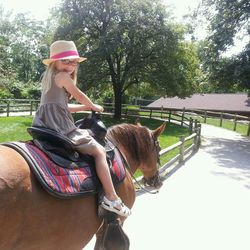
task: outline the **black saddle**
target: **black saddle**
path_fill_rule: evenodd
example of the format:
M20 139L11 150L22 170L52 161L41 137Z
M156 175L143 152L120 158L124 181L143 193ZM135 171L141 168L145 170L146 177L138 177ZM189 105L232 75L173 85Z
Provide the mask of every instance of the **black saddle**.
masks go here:
M47 128L39 127L30 127L26 129L31 136L32 136L34 143L50 157L54 161L59 165L67 167L69 166L74 167L74 163L84 161L93 163L93 157L86 155L82 155L78 153L75 149L74 143L62 134L56 131ZM114 146L111 142L106 140L105 138L107 130L101 119L100 115L99 115L92 111L92 114L86 118L80 120L76 122L76 126L82 129L88 129L91 131L91 135L101 144L105 147L107 154L108 158L113 159L113 152Z
M83 129L89 129L91 133L91 134L100 144L104 145L105 143L105 138L107 133L107 129L102 120L100 114L99 114L94 111L92 111L92 112L89 116L77 121L75 124L78 128Z
M80 154L74 149L75 145L65 136L53 130L41 127L29 127L31 128L27 128L28 133L32 136L33 140L36 145L37 146L48 154L52 159L52 155L57 155L64 158L68 159L69 161L78 162L80 157Z

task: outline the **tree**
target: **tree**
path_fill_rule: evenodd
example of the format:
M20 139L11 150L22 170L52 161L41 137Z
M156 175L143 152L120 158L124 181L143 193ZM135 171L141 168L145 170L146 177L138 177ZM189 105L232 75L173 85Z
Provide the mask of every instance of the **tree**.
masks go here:
M230 46L234 45L234 39L239 33L239 31L245 32L246 36L250 34L249 26L250 10L250 2L247 0L231 1L233 0L203 0L203 14L205 14L209 21L210 29L212 32L209 38L213 43L215 49L219 52L223 52L227 50Z
M60 26L56 33L55 39L69 39L75 41L81 54L85 54L88 59L84 66L86 71L79 75L79 79L84 81L87 88L96 84L104 84L111 83L114 91L115 107L115 117L120 119L121 115L122 98L126 90L141 83L147 82L151 84L163 94L184 96L191 93L194 88L195 77L187 78L188 74L196 74L189 71L195 72L192 67L188 67L189 63L197 68L198 65L187 57L181 58L182 56L194 52L190 50L186 53L184 41L184 30L180 27L167 22L168 17L164 9L157 0L152 1L146 0L99 0L95 1L85 0L71 0L64 2L60 11Z
M222 54L235 45L234 44L237 36L248 36L250 39L250 28L249 24L250 12L250 2L247 0L231 1L233 0L203 0L201 7L199 11L201 15L206 17L209 23L209 30L210 32L203 46L200 54L202 58L204 68L207 74L207 78L216 88L226 92L231 91L249 89L250 87L250 60L249 56L250 52L250 41L239 54L230 58L227 58Z
M14 33L13 25L12 27L11 23L8 17L10 13L5 13L3 8L0 5L0 58L1 56L0 65L0 75L2 80L7 74L12 75L13 71L12 73L10 69L11 64L11 60L10 60L8 52L9 52L9 47L11 43L10 35Z
M19 98L37 98L40 91L40 85L38 82L42 73L45 68L42 63L42 59L48 56L48 39L51 35L51 30L47 28L43 22L37 21L29 18L29 15L19 14L12 16L11 12L5 13L4 9L0 6L0 58L1 56L0 65L0 96Z
M10 91L9 87L14 80L15 80L16 76L15 70L12 67L11 63L11 59L9 55L11 40L11 36L14 32L14 30L10 20L9 19L10 13L5 13L4 9L0 5L0 59L1 57L0 64L0 97L3 98L9 98L13 97L13 95Z
M47 34L44 23L40 21L38 21L31 19L26 15L21 13L22 14L17 14L12 22L14 32L11 36L11 43L9 56L11 57L12 63L14 65L18 80L20 81L27 82L31 80L38 81L43 70L41 56L42 58L43 54L41 54L42 48L41 49L42 43Z

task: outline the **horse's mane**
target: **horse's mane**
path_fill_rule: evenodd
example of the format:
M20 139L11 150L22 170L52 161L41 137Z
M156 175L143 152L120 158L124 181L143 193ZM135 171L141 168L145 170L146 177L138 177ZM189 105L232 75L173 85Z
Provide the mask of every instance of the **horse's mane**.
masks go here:
M116 146L123 145L134 160L136 160L139 165L144 161L151 155L152 151L152 145L150 132L148 128L144 126L141 126L130 124L123 123L125 124L115 125L113 126L108 129L107 138L109 138Z

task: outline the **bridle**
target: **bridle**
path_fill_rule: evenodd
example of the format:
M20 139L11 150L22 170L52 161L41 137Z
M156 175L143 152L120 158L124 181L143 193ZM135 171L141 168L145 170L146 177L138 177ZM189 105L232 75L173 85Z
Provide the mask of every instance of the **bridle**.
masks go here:
M157 184L161 183L160 177L159 175L159 171L157 170L156 174L150 178L149 179L145 179L145 177L143 177L143 182L144 186L149 187L153 187L151 186L157 187ZM160 154L161 148L158 140L151 133L153 146L156 154L157 159L157 163L158 169L161 164L160 163Z
M151 194L155 194L159 192L158 190L149 190L148 188L151 186L157 187L157 183L161 183L158 169L155 174L155 175L148 179L145 179L145 177L142 178L142 181L145 187L143 187L139 181L135 178L131 168L125 156L120 149L118 145L111 140L111 138L109 138L109 139L118 151L122 159L124 165L130 174L134 181L140 188L142 190L146 192ZM161 149L160 146L159 141L153 135L151 131L149 131L150 137L151 135L152 143L157 159L157 168L160 164L160 157L159 153Z

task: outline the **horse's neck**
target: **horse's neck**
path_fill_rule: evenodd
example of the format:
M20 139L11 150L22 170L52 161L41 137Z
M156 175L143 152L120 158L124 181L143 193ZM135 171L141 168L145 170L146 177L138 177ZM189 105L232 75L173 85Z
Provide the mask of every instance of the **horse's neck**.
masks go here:
M118 148L126 162L127 166L132 173L133 174L135 173L138 168L138 165L136 161L134 160L133 159L131 155L130 150L133 150L129 148L126 148L124 145L120 144L119 144Z
M140 158L142 157L138 157L139 152L141 153L139 149L137 148L141 145L138 143L138 139L137 136L139 136L136 131L135 125L129 124L122 124L115 126L111 127L108 131L107 136L119 149L128 163L129 167L133 173L136 171L140 164Z

